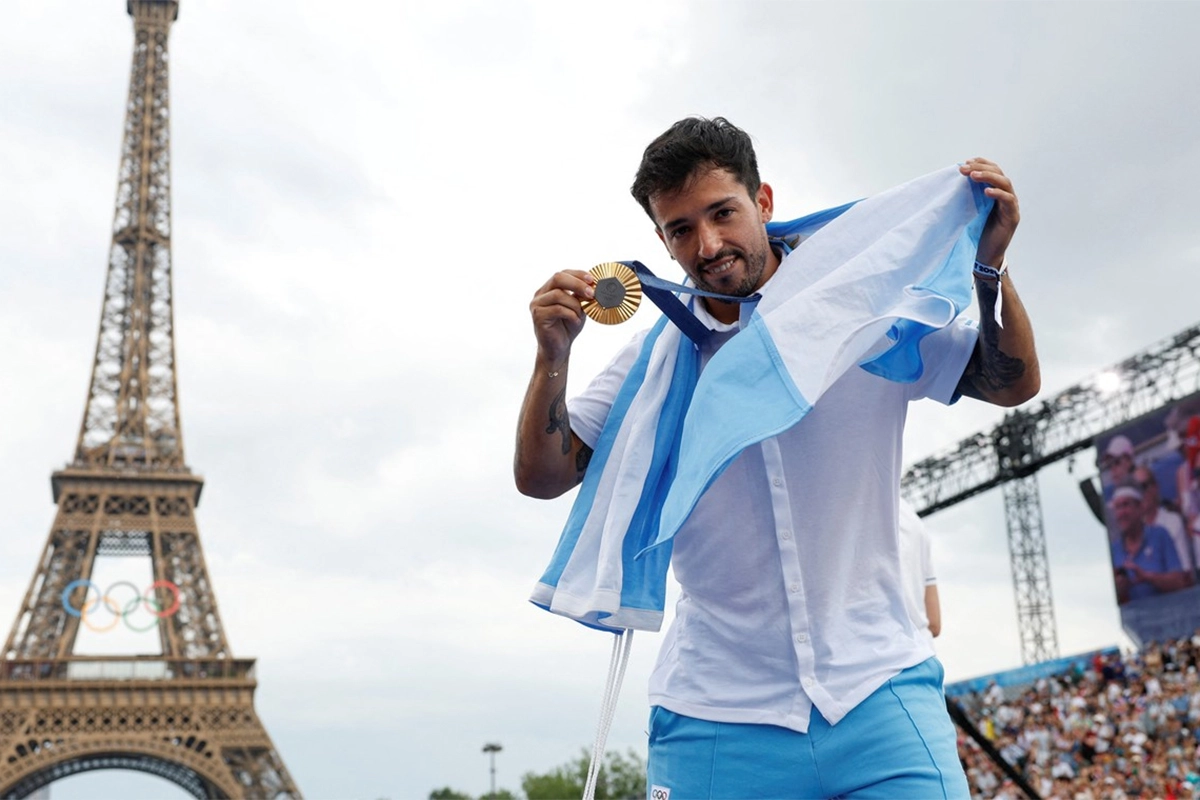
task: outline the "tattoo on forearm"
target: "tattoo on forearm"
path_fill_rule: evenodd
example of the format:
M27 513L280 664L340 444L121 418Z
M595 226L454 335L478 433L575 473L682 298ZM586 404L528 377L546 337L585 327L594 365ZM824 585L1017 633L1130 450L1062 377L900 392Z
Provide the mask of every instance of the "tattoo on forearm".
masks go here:
M997 297L998 285L981 281L977 285L979 294L981 319L980 328L980 338L959 382L958 391L965 396L986 400L988 396L1004 390L1018 382L1025 373L1026 365L1022 359L1009 356L1000 349L1000 329L994 320L993 311Z
M561 432L562 440L562 455L567 455L571 452L572 440L565 400L566 390L565 388L552 400L549 411L549 423L545 431L548 435L557 432Z
M581 443L580 448L576 455L577 483L582 481L594 451L591 447L585 444Z

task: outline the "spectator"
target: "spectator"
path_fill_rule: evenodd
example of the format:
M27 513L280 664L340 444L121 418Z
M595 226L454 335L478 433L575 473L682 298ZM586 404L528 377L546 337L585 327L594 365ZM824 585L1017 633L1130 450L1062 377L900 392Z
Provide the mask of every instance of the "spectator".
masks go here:
M1200 681L1193 665L1199 646L1189 637L1147 646L1141 653L1117 654L1097 660L1083 673L1066 672L1022 689L1010 686L1010 701L993 694L995 705L963 704L979 708L978 728L994 731L992 739L1007 760L1021 768L1027 781L1044 797L1065 800L1107 800L1117 798L1200 800L1196 787L1200 780L1200 748L1196 734L1196 715L1200 708ZM1021 798L1021 793L971 739L961 735L958 745L974 799ZM1179 669L1168 669L1168 664L1184 665Z
M1190 531L1194 534L1200 531L1200 481L1197 476L1200 471L1200 415L1190 417L1187 423L1184 436L1180 442L1180 451L1184 461L1179 465L1176 476L1176 483L1180 506Z
M1128 482L1134 467L1134 448L1130 439L1126 436L1120 434L1113 437L1106 446L1104 455L1100 460L1101 477L1104 501L1110 502L1116 488Z
M1146 467L1138 466L1133 471L1132 478L1134 487L1142 492L1143 518L1146 526L1155 525L1163 528L1169 533L1176 548L1180 563L1184 569L1194 575L1197 566L1200 562L1196 549L1200 542L1200 538L1189 536L1182 516L1167 508L1163 504L1159 485L1152 471Z
M1114 491L1110 504L1119 536L1112 543L1112 557L1117 594L1119 604L1181 589L1191 584L1191 579L1181 566L1174 544L1166 530L1157 526L1146 526L1143 520L1142 493L1132 486L1121 486Z

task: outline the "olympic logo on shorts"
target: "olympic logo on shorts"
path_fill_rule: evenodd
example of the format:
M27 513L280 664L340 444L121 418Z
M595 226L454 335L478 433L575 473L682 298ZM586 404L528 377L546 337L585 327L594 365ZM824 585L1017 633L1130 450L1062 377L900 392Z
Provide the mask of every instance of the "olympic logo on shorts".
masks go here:
M179 587L171 581L163 580L155 581L143 593L131 581L116 581L103 593L97 584L87 579L77 579L68 584L61 594L62 605L69 615L80 618L89 629L102 633L110 631L123 621L128 629L137 632L146 632L156 627L159 619L168 618L180 611L181 593ZM147 626L137 626L130 621L130 616L143 606L154 618ZM113 616L112 622L101 626L92 623L101 604ZM174 595L173 603L164 609L155 597L158 590L164 590ZM113 591L120 588L129 588L133 595L122 604L113 597ZM79 587L85 587L83 603L78 607L71 603L70 595ZM95 591L95 596L88 600L88 593Z

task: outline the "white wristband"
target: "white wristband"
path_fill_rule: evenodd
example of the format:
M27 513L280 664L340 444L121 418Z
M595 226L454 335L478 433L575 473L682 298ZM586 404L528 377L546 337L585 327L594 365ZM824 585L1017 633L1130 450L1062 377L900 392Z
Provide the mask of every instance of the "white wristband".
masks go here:
M997 295L994 307L994 319L999 327L1003 329L1002 316L1002 280L1007 270L1007 260L1005 256L999 268L983 264L977 260L974 263L974 276L987 280L994 280L996 284Z

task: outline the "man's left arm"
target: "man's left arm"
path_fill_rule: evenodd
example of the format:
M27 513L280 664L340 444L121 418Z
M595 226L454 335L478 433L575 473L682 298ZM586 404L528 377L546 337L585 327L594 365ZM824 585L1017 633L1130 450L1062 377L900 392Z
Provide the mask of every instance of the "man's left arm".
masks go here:
M929 630L931 634L935 638L939 636L941 629L941 623L940 602L937 585L934 583L925 586L924 601Z
M999 279L977 273L975 280L980 309L980 334L975 350L969 360L958 385L958 393L1001 406L1015 406L1033 397L1040 388L1040 372L1031 325L1023 305L1007 272ZM1020 219L1018 201L1011 182L996 163L976 157L964 163L959 170L972 180L986 185L985 194L994 199L994 206L982 233L976 256L977 263L998 269L1003 265L1007 250ZM1001 325L994 319L997 302L1001 303Z
M1164 571L1156 572L1134 564L1133 569L1136 581L1143 581L1150 584L1158 593L1167 593L1177 591L1188 587L1191 582L1186 572L1181 569L1169 569Z

